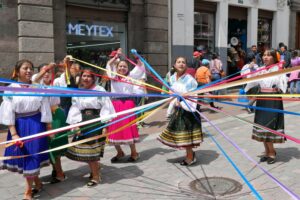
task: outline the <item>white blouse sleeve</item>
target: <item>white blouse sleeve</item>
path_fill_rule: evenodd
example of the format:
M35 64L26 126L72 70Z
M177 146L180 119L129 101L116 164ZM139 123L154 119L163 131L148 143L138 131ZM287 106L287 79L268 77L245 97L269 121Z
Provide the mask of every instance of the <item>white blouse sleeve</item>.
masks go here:
M280 80L278 80L278 84L277 87L284 93L286 93L288 85L288 78L284 75L281 76L277 78Z
M113 105L109 97L100 97L99 99L98 97L98 102L101 104L100 117L104 117L108 115L111 115L115 113L115 110ZM103 120L101 121L104 123L112 119L112 116L111 118Z
M116 76L115 73L111 73L114 72L115 72L115 68L108 64L106 65L106 69L107 71L106 72L108 77L110 78L114 78Z
M82 121L82 115L78 104L75 98L72 98L72 106L70 108L67 118L66 123L71 124L75 124Z
M13 106L12 97L3 97L3 102L1 103L0 110L0 122L1 124L9 126L10 125L15 125L15 112Z
M40 107L41 115L41 122L47 123L51 123L52 121L52 114L50 105L49 98L45 97L43 99L42 97L41 108Z
M141 66L136 65L130 72L129 76L134 79L142 79L145 74L145 67L143 63Z

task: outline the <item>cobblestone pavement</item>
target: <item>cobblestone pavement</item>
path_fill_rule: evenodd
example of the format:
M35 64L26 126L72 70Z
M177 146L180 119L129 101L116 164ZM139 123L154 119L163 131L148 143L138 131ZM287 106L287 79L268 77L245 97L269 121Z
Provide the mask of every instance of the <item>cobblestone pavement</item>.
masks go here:
M115 155L114 147L107 146L104 157L101 162L102 183L93 188L88 188L84 185L88 182L89 171L86 163L75 162L63 157L62 162L67 177L66 181L53 185L49 184L51 167L43 168L41 172L41 177L44 183L43 191L35 199L73 199L78 200L103 199L177 199L255 199L247 186L225 158L211 139L207 136L201 146L196 149L197 163L189 167L184 167L177 164L184 158L184 151L177 150L164 146L156 140L157 135L166 125L164 112L162 111L146 121L150 127L141 129L141 142L137 146L141 156L139 161L135 163L129 163L125 161L129 156L129 146L123 148L127 155L122 162L115 164L110 163L110 159ZM230 144L224 140L222 136L205 122L203 122L204 132L212 134L264 199L278 200L291 198L257 167L245 158ZM300 171L299 167L300 151L299 145L290 141L283 144L276 145L278 160L274 165L260 164L294 192L300 195ZM252 126L223 115L219 113L210 113L204 110L205 114L246 152L255 160L259 160L259 156L263 151L263 145L251 139ZM0 170L0 185L1 199L22 199L24 187L24 181L21 175ZM286 125L286 133L299 139L298 128L300 118L292 115L286 115L285 119ZM223 109L251 121L253 120L253 114L248 114L244 109L223 106ZM223 177L238 181L237 185L226 185L211 181L210 177ZM300 110L300 103L294 102L285 104L285 110L296 111ZM204 178L202 182L198 181L193 187L193 180ZM220 192L233 193L222 196L216 194ZM237 186L236 192L231 188Z

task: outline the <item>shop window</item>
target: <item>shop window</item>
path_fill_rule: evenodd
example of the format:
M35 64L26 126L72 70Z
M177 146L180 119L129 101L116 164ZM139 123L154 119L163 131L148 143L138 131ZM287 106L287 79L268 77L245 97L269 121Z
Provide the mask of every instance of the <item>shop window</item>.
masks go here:
M264 45L266 47L271 47L272 35L272 19L259 18L258 21L258 44L260 45Z
M212 13L205 13L195 12L194 17L194 43L195 49L200 50L206 49L210 51L214 51L214 50L215 42L214 44L215 33L214 29L215 25L214 14Z
M104 67L108 59L108 55L110 54L112 50L115 50L120 47L126 52L126 33L125 24L121 23L109 23L96 21L74 20L67 20L66 28L67 42L67 52L75 57L94 64Z

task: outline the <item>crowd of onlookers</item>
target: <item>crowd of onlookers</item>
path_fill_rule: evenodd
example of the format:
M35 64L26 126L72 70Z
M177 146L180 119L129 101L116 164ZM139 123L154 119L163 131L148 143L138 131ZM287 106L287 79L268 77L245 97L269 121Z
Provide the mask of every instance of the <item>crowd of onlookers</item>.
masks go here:
M199 51L193 51L193 58L188 71L197 81L201 85L206 84L219 79L223 76L225 76L225 68L217 53L211 53ZM233 76L239 75L249 64L259 67L265 66L264 65L262 57L264 51L266 47L259 45L259 47L256 45L252 45L248 52L247 52L241 48L240 42L237 46L228 48L227 57L226 76L230 75ZM294 50L288 49L287 45L281 42L276 49L278 58L279 61L283 62L283 68L289 68L294 67L300 65L300 54L299 50ZM299 70L287 75L288 79L289 86L289 90L291 94L300 94L300 79Z

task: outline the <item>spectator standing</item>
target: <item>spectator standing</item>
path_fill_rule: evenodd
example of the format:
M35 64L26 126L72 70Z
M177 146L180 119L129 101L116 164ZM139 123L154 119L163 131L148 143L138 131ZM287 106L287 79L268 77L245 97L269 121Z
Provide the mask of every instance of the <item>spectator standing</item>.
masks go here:
M290 93L293 94L300 94L300 79L299 75L300 70L296 70L298 71L292 71L289 77L290 89ZM294 50L292 54L291 65L293 67L299 66L300 64L300 58L298 54L298 51Z

